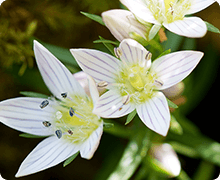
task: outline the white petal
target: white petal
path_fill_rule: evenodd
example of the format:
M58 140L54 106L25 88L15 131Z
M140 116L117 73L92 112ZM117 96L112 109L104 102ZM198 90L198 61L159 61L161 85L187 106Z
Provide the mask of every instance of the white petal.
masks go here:
M197 17L187 17L182 20L178 20L173 22L174 23L168 23L170 24L162 23L164 24L162 25L170 31L174 33L179 35L188 37L193 38L197 38L202 37L206 34L207 30L207 26L206 25L202 19Z
M44 121L48 121L52 123L53 123L53 115L55 110L53 107L49 106L55 103L49 100L49 105L44 108L42 109L40 108L40 104L46 99L38 98L20 97L22 98L16 98L7 100L0 102L0 121L4 124L14 129L24 132L36 135L49 135L53 134L52 129L49 127L45 127L43 124Z
M123 4L136 16L144 21L156 24L161 24L156 21L154 17L150 10L148 8L146 2L143 1L145 0L121 0L119 1Z
M108 54L97 50L83 49L71 49L70 51L76 60L83 71L92 77L98 82L102 81L111 82L115 82L114 78L115 79L118 68L120 66L121 62L117 59L115 57L111 56Z
M82 95L86 95L83 89L66 67L52 54L44 47L39 43L36 41L34 41L34 51L37 63L38 66L42 76L45 83L53 94L58 98L62 98L61 93L64 93L71 94L75 92Z
M71 156L80 150L80 145L72 144L67 141L60 139L59 139L55 136L50 136L52 137L47 138L38 144L35 148L25 159L22 163L16 175L16 177L24 176L38 172L54 166L58 164Z
M186 77L189 75L199 62L203 56L204 53L196 51L178 51L180 52L175 52L161 57L156 60L152 63L152 69L154 73L155 71L158 77L158 80L160 80L164 83L162 87L157 89L163 90L170 87L176 84L181 81Z
M192 4L189 11L188 10L187 14L192 14L200 11L206 8L215 2L215 0L192 0L191 2Z
M102 117L107 118L114 118L121 117L128 114L134 110L135 108L135 106L130 103L126 104L128 105L123 105L123 97L119 94L116 92L112 90L109 90L109 91L103 94L99 99L99 100L96 105L93 112L94 113Z
M87 159L91 159L99 145L100 141L103 131L103 120L100 125L90 136L83 144L80 150L81 157Z
M94 80L91 76L87 75L89 87L91 97L93 101L93 104L96 104L97 100L98 102L99 94L96 84Z
M121 54L120 59L125 61L126 63L137 64L135 63L141 64L145 64L147 63L146 56L149 52L140 44L136 41L132 39L125 39L120 43L119 48L121 49L122 55Z
M134 32L138 34L144 38L145 39L146 39L147 27L138 22L134 16L130 11L118 9L114 9L116 10L111 10L103 12L102 14L102 18L105 24L117 40L122 41L123 39L130 38L129 34L130 32Z
M143 104L140 105L136 107L137 111L138 114L143 123L149 128L161 135L166 136L167 133L170 125L170 114L166 98L163 94L162 92L156 92L158 93L154 97Z

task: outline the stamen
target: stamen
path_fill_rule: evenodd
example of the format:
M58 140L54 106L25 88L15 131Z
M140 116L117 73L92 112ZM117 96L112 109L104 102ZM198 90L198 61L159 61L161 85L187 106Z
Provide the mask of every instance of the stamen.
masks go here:
M117 58L120 58L122 56L122 52L120 48L115 47L114 50L114 52Z
M51 123L47 121L44 121L43 124L46 128L47 127L51 126Z
M70 130L66 131L71 135L74 133Z
M98 83L97 86L99 88L105 88L109 85L108 84L106 81L102 81Z
M151 54L148 50L148 53L147 53L145 58L147 62L148 61L151 60L152 56L152 52Z
M48 100L44 100L40 105L41 110L42 109L46 107L49 103L49 101Z
M61 96L64 98L68 97L67 96L67 92L65 93L61 93Z
M158 87L162 87L164 83L162 82L164 81L158 80L154 80L154 83L153 84Z
M130 101L130 95L126 95L125 97L124 95L122 99L123 105L127 105Z
M75 113L75 112L72 107L70 107L69 114L71 117L76 114Z
M55 132L56 136L60 139L62 136L62 131L60 130L56 130Z

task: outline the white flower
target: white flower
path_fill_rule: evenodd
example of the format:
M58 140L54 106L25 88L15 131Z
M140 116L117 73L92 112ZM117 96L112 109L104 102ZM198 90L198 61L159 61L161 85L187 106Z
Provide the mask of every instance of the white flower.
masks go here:
M144 21L152 23L156 25L162 25L166 28L172 32L183 36L195 38L198 37L202 37L206 34L207 30L206 25L203 20L197 17L183 17L186 15L195 13L201 11L215 2L215 0L120 0L130 11L134 13L135 16Z
M90 159L93 155L98 146L103 130L103 123L99 116L92 113L94 104L99 96L94 80L89 76L89 81L90 91L92 99L87 96L84 90L65 66L45 48L35 40L34 42L34 50L38 67L46 84L50 90L57 99L53 98L45 99L39 98L21 97L7 100L0 102L0 121L10 127L23 132L43 136L50 136L37 145L35 149L28 155L21 165L16 175L18 177L38 172L58 164L79 151L82 158Z
M118 41L122 41L123 39L130 38L130 33L136 33L142 37L147 40L148 31L150 30L151 24L147 26L148 25L144 25L137 21L137 20L131 12L126 10L114 9L116 10L111 10L103 12L102 14L102 18L105 24L108 28L110 31Z
M143 123L151 129L160 134L165 136L167 134L170 123L170 115L167 101L163 93L159 91L170 87L176 84L188 76L198 63L203 56L203 52L191 51L182 51L173 53L160 57L151 64L151 53L145 49L142 45L131 39L125 39L120 44L119 48L115 48L116 56L122 60L120 61L114 57L100 51L87 49L72 49L70 50L80 66L84 71L95 79L98 84L104 85L110 90L101 96L96 105L94 111L96 113L102 117L111 118L121 117L131 112L136 108L138 114Z

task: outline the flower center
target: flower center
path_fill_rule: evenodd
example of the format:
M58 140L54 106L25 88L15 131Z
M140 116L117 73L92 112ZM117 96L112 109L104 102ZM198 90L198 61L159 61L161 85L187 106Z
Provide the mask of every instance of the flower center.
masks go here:
M118 73L118 77L116 79L116 85L112 87L115 89L115 88L120 92L121 96L125 97L129 95L130 101L132 103L138 104L143 103L154 96L154 89L156 88L157 84L158 83L155 83L157 77L156 74L150 71L145 67L142 67L138 64L129 64L131 65L124 66L120 69Z
M85 141L92 133L94 131L98 128L101 122L101 121L98 116L92 113L93 107L93 103L91 99L74 95L75 96L68 96L63 99L63 101L57 102L56 105L51 105L57 110L53 117L54 121L53 122L49 122L45 121L43 123L45 127L51 126L57 137L65 139L71 142L72 143L79 143Z
M154 0L149 0L146 2L149 9L152 13L154 17L158 22L163 23L171 23L177 20L181 20L185 17L184 16L190 8L191 6L191 0L166 0L162 1Z

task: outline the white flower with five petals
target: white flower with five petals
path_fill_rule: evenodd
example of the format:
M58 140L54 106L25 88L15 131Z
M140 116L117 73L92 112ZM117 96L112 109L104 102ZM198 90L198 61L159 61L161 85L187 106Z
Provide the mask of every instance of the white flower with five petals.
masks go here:
M215 2L215 0L120 0L138 19L155 24L157 26L162 25L170 31L179 35L189 37L195 38L202 37L206 34L207 30L206 24L201 18L195 17L185 17L185 15L192 14L201 11Z
M119 48L115 48L116 56L121 59L121 61L110 55L96 50L84 49L72 49L70 50L80 66L84 71L95 79L98 84L98 87L104 87L110 89L100 97L94 109L94 113L96 113L102 117L109 118L117 118L128 114L136 109L139 116L145 125L154 131L164 136L167 134L170 123L170 114L166 98L160 90L168 88L176 84L188 76L199 62L203 55L203 52L191 51L182 51L169 54L156 59L151 66L151 53L144 48L144 47L134 40L130 39L125 39L120 44Z
M49 136L36 146L36 147L26 158L21 165L16 175L16 177L24 176L38 172L56 165L78 152L82 155L80 156L86 159L90 159L93 155L98 146L103 130L103 122L98 115L92 113L94 105L99 96L94 80L88 76L90 89L91 99L87 96L84 90L69 71L62 63L37 41L34 41L34 51L37 63L43 79L50 90L56 98L45 99L41 98L21 97L7 100L0 102L0 121L4 124L14 129L30 134L42 136Z

